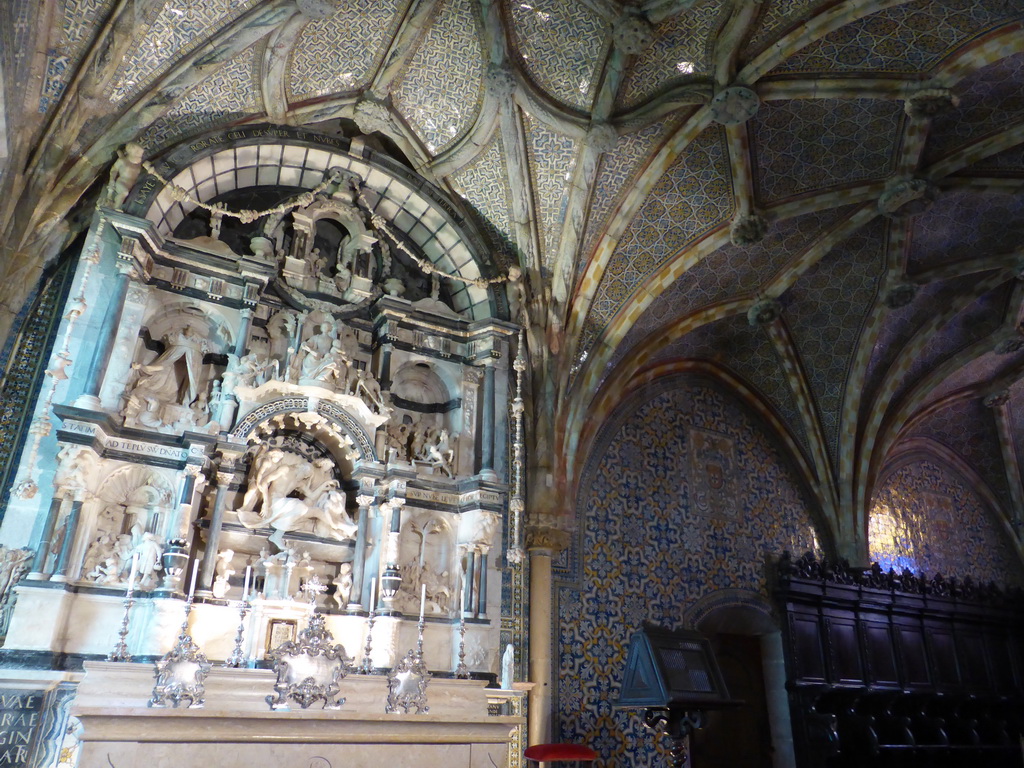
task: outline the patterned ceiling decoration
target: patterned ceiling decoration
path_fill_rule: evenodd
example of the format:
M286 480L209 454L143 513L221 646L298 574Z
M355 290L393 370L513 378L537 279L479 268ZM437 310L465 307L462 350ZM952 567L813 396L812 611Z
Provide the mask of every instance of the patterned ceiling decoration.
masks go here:
M913 220L910 257L907 267L908 274L914 274L935 265L983 256L995 256L1019 249L1024 241L1024 197L1018 192L965 187L945 190L927 212Z
M800 446L809 454L810 448L806 432L795 397L776 350L767 334L759 328L752 328L743 316L734 316L705 325L668 345L654 355L651 362L687 359L709 360L731 370L762 396L767 404L772 408Z
M811 213L772 223L763 241L747 247L727 245L712 253L686 272L648 306L618 346L611 367L615 366L633 345L674 319L681 318L716 303L753 294L823 234L854 212L859 206L851 205Z
M28 64L34 52L32 37L34 30L33 20L35 12L41 10L41 5L34 0L8 0L0 4L0 61L2 65L5 82L5 104L8 110L15 111L17 93L11 84L19 82L22 68Z
M163 4L154 2L145 17L139 20L134 46L119 67L106 93L112 102L117 103L135 96L149 83L184 55L206 40L214 32L256 5L260 0L168 0Z
M240 52L211 76L203 81L142 135L139 140L150 154L173 143L181 137L206 131L218 126L225 125L260 112L254 75L255 52L259 46L254 45Z
M679 156L654 185L621 239L615 252L610 258L590 311L594 325L585 331L578 348L585 353L596 341L598 326L602 329L651 274L673 258L688 245L730 218L734 208L727 153L724 144L724 131L717 125L702 132Z
M645 163L662 144L666 136L675 131L681 121L682 117L669 117L618 138L615 149L602 155L588 211L588 219L584 243L578 263L579 277L586 265L587 259L595 246L597 238L606 228L610 214L617 205L621 204L632 183L643 169Z
M776 68L772 73L865 71L914 74L927 71L964 42L1008 20L1024 15L1016 3L999 0L919 0L878 11L844 26L797 52Z
M482 95L484 56L478 35L479 21L475 4L467 0L445 0L420 46L392 94L396 106L424 143L431 154L437 154L457 140L467 129L479 111Z
M980 397L952 402L931 414L922 422L913 425L906 435L908 439L916 437L926 437L944 446L963 459L986 483L991 491L1007 509L1011 504L993 411L983 405Z
M366 84L383 57L388 42L397 28L399 17L398 13L405 0L355 0L341 5L338 11L324 19L313 19L306 24L295 43L289 70L289 100L296 101L333 94L350 92Z
M672 82L705 77L712 73L711 50L712 32L720 26L728 11L728 4L722 0L698 0L693 6L670 17L656 27L652 45L638 57L628 71L621 87L617 106L622 109L633 107L649 98Z
M901 383L894 393L893 402L898 401L934 367L994 332L1003 322L1011 285L1004 284L980 298L942 327L941 333L933 334L901 378Z
M778 39L795 26L805 22L820 7L831 3L831 0L768 0L763 3L762 10L743 56L749 60L766 48L768 44Z
M476 219L507 259L515 253L509 209L511 197L505 152L500 136L497 131L491 141L472 163L461 169L449 178L455 190L479 215Z
M999 60L973 73L957 85L955 90L960 99L959 107L934 119L930 128L924 158L925 163L929 164L958 148L1019 122L1024 115L1024 94L1021 87L1024 82L1024 52Z
M755 177L758 198L764 204L778 201L800 193L884 178L893 171L894 149L900 138L900 128L904 116L901 102L867 99L842 100L785 100L765 102L752 120L753 152L756 166Z
M608 46L608 25L584 3L574 0L532 0L528 2L508 0L507 5L513 31L513 37L524 65L533 80L551 96L575 108L585 110L590 107L598 84L599 66Z
M1006 408L1008 428L1013 440L1011 445L1017 460L1020 470L1024 470L1024 380L1017 380L1009 389L1010 398Z
M54 47L47 50L47 61L45 79L39 104L39 112L44 113L59 100L69 79L74 72L87 49L87 45L96 33L101 19L106 17L113 5L114 0L64 0L59 40Z
M899 354L910 341L919 328L934 316L937 307L950 307L960 292L974 283L972 278L933 282L921 287L909 305L888 310L884 313L882 321L863 380L864 392L876 392ZM862 418L866 418L872 399L866 396L862 401Z
M976 175L993 176L992 171L1000 172L1019 171L1024 170L1024 144L1019 144L983 160L970 167L958 172L958 176Z
M876 218L864 226L808 270L784 297L785 317L815 398L828 448L834 460L838 459L840 416L851 369L865 322L876 297L881 279L885 271L886 219Z
M991 380L1002 372L1019 365L1024 359L1024 355L1000 355L993 352L988 352L971 361L949 376L933 390L928 394L927 403L933 403L961 389L972 388Z
M558 134L528 115L524 115L528 154L534 185L533 189L536 208L539 214L539 224L544 268L550 271L557 256L562 228L565 218L572 178L577 159L577 148L575 139Z

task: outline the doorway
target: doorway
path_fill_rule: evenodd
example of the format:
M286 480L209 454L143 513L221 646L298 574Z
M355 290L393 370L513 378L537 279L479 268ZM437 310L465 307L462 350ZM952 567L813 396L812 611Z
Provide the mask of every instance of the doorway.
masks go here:
M711 642L730 697L735 700L742 700L744 704L735 708L708 713L705 728L694 734L692 749L692 768L773 768L773 754L770 722L765 688L761 638L755 636L724 633L712 634Z

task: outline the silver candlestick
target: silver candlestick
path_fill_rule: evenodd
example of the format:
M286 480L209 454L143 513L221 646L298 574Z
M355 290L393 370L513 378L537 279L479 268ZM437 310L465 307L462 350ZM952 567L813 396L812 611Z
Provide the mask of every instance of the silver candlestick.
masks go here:
M130 611L134 601L133 596L134 578L130 578L123 603L124 609L124 613L119 633L119 640L112 652L107 656L107 661L114 662L132 662L132 657L128 652L127 642L126 642L129 631Z
M372 643L372 635L375 618L375 609L371 609L368 618L368 622L366 642L363 657L357 671L361 674L372 675L374 672L371 659Z
M416 653L417 660L422 663L423 657L423 645L424 639L425 619L421 612L421 614L418 623L418 635Z
M251 607L247 595L245 595L239 604L239 624L236 635L234 648L231 654L225 661L223 666L226 668L241 668L247 666L247 659L243 650L243 642L246 624L246 616Z
M459 679L468 679L471 675L468 667L465 662L465 638L466 628L464 615L461 615L459 631L460 635L459 650L458 655L459 661L455 671L455 677Z

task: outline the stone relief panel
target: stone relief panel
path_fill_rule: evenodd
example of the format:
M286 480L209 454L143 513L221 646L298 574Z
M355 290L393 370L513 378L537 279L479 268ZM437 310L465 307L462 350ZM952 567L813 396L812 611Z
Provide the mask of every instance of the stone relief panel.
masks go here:
M793 471L757 420L711 382L699 377L670 377L620 409L604 427L584 472L577 507L579 533L557 573L563 580L558 587L558 703L562 726L560 740L585 743L599 752L602 760L637 766L661 766L663 758L634 715L612 710L611 703L621 680L629 638L644 620L675 627L689 606L713 593L729 591L767 596L766 559L785 550L804 552L817 546L805 496Z
M953 576L962 579L969 577L975 581L993 581L1005 585L1022 585L1024 578L1020 564L1013 552L1006 532L998 521L996 514L962 476L936 459L916 458L888 472L882 477L872 503L869 521L870 557L884 568L909 569L919 574Z

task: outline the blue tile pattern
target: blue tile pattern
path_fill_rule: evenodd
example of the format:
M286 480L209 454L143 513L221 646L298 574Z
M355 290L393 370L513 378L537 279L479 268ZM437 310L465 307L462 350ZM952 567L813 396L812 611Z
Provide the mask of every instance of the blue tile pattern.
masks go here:
M907 436L928 438L946 447L959 457L979 475L1002 505L1008 510L1011 503L995 420L994 412L983 405L981 397L949 403L927 416L925 420L914 425Z
M636 714L614 710L630 636L645 620L678 627L687 608L708 595L738 591L740 595L767 597L766 558L787 549L801 552L816 546L805 497L794 474L754 417L710 381L696 377L671 377L658 383L617 410L603 429L583 475L576 508L578 536L556 589L558 609L557 659L559 739L587 744L599 753L598 768L661 766L665 758L651 735L643 731Z
M935 66L949 53L969 40L1010 19L1024 17L1024 13L1018 4L1010 2L978 2L974 0L920 0L881 10L846 25L798 51L772 72L778 73L867 71L914 74L924 72Z
M626 73L618 97L618 107L624 109L638 105L672 83L705 78L713 72L712 51L715 30L722 24L730 4L719 0L698 0L691 7L669 17L655 28L652 45L638 56Z
M170 0L164 4L154 3L148 17L140 22L135 44L128 52L106 92L112 102L117 103L139 94L145 86L213 33L257 4L259 0Z
M978 70L959 82L954 89L961 101L958 108L933 119L929 130L923 163L927 165L959 148L990 134L997 133L1019 122L1024 115L1024 96L1021 85L1024 81L1024 52L1006 57Z
M542 247L542 262L545 269L550 271L557 257L563 224L565 220L572 180L577 160L577 142L572 138L556 133L535 118L525 114L526 141L536 210L539 214L538 228Z
M687 246L731 217L734 209L728 154L725 146L723 129L712 125L692 141L653 186L620 240L616 251L610 258L590 311L593 326L585 327L579 348L583 352L588 351L598 337L594 330L602 329L651 274L671 260Z
M574 0L533 0L529 3L507 0L506 5L511 22L514 41L523 64L532 79L552 97L572 107L585 111L589 110L598 84L599 66L605 55L609 44L609 26L584 3Z
M912 221L912 236L908 271L912 273L940 264L986 255L1009 253L1017 249L1024 240L1024 195L1011 190L985 189L962 187L945 190L927 212Z
M952 469L933 459L919 459L898 467L883 477L873 501L870 519L870 557L884 568L906 568L930 575L941 574L945 576L1016 585L1022 584L1021 565L993 512L965 479Z
M325 95L351 92L368 83L382 59L400 18L398 12L403 0L346 0L337 12L326 18L310 20L299 34L293 50L288 76L290 101L298 101Z
M900 140L903 111L902 102L868 99L785 100L764 102L750 123L757 195L762 203L774 202L802 193L883 178L892 173L896 146Z
M262 108L258 106L254 70L256 44L238 53L221 68L191 91L138 139L151 152L164 147L183 137L198 134L258 113Z
M68 81L80 62L99 27L102 20L106 18L113 4L113 0L66 0L61 4L63 8L60 38L54 49L47 50L47 63L45 77L39 104L39 111L44 113L58 102L63 93Z
M815 400L827 447L833 460L838 462L839 454L838 444L843 406L852 365L857 355L864 325L875 301L886 266L886 237L887 221L879 216L859 229L803 274L784 297L784 316L793 338Z
M484 56L478 31L480 23L475 5L469 0L445 0L400 81L393 87L392 98L397 108L423 141L430 153L437 154L462 136L479 112L483 91Z
M754 30L745 50L745 58L749 58L767 48L768 44L777 40L793 28L803 23L817 12L820 7L833 2L833 0L767 0L760 16L754 26Z
M678 128L682 117L672 116L620 137L614 149L604 155L601 159L588 209L588 219L579 266L580 270L584 268L599 237L610 222L610 216L622 201L635 180L641 173L647 162L662 145L667 137Z
M449 177L455 191L481 215L476 219L490 237L493 244L508 258L515 253L510 214L511 192L508 181L509 176L504 148L499 133L495 132L490 142L471 163Z
M691 359L712 361L735 374L762 397L792 434L796 442L810 455L809 445L803 421L792 389L775 346L763 329L751 327L743 315L736 315L701 327L667 346L653 358L656 362L672 360Z

